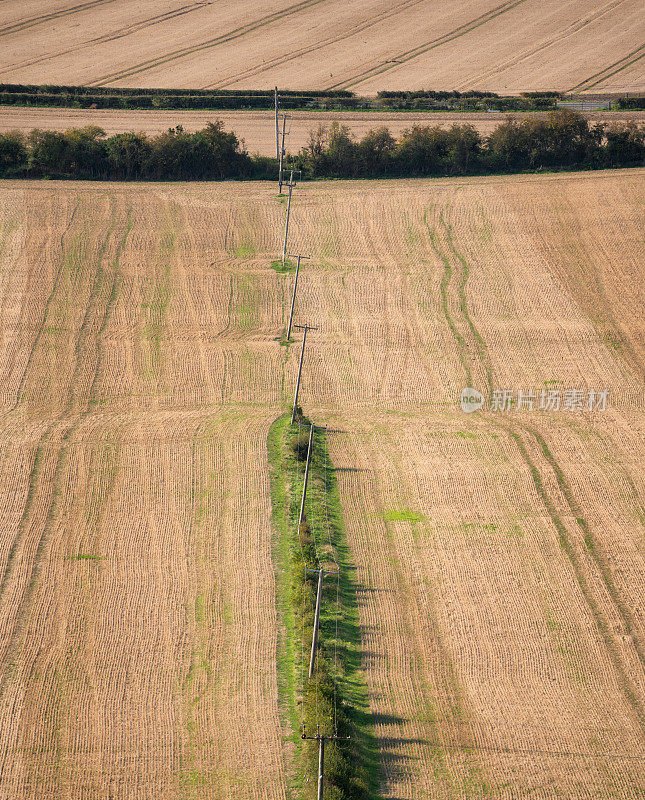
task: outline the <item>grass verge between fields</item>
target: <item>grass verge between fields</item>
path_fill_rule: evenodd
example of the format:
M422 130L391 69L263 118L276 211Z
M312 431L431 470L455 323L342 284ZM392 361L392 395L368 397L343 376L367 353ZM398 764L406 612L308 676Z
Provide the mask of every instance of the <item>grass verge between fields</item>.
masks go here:
M281 619L278 649L278 678L282 709L291 732L289 737L296 751L293 787L302 799L316 797L318 742L300 739L303 728L308 735L339 735L350 739L328 742L325 748L325 800L373 800L378 797L379 764L376 740L372 731L366 686L361 669L361 641L356 594L356 584L342 525L342 515L333 466L328 455L324 429L315 430L306 504L306 523L297 529L304 474L303 446L299 456L294 449L295 442L302 443L309 431L309 420L301 416L291 426L289 414L284 414L273 423L268 434L268 449L273 523L275 534L274 559L276 564L278 609ZM331 573L324 578L320 621L319 648L313 678L307 679L318 576L304 571L321 567Z

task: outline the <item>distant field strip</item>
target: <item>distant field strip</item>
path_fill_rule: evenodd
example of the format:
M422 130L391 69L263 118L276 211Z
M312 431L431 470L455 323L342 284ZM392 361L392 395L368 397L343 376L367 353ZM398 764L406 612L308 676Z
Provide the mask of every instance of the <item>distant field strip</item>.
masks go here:
M413 9L423 4L424 0L406 0L406 2L400 2L393 8L374 15L369 20L345 29L341 34L319 41L315 45L298 49L255 67L246 69L239 73L227 77L225 81L204 85L204 89L219 88L224 88L240 81L246 81L268 69L283 65L302 56L319 50L327 46L341 42L349 37L361 33L406 10Z
M382 90L475 89L512 95L527 91L603 85L611 92L640 92L645 88L637 57L643 37L641 4L636 0L573 0L563 5L541 3L536 0L450 0L432 7L420 0L357 0L349 4L336 0L304 0L273 5L267 0L241 0L233 5L197 0L142 0L134 6L122 0L104 0L67 4L63 1L7 0L0 11L0 34L4 45L0 58L0 74L9 84L123 86L134 88L202 88L272 89L275 85L294 90L357 86L369 96Z
M92 44L97 44L114 41L160 23L167 21L202 8L207 3L201 2L197 2L172 11L166 12L110 32L90 40ZM7 65L0 73L1 74L20 68L34 65L62 55L68 55L81 50L88 45L81 44L74 47L63 49L53 54L16 62ZM2 29L0 29L0 37L2 34ZM106 0L99 0L101 2L106 2ZM107 0L109 3L115 0Z
M438 38L422 44L411 50L397 53L386 61L382 62L367 70L326 88L330 89L354 87L366 79L391 69L398 64L409 61L431 50L441 46L475 29L515 7L527 1L525 0L506 0L508 1L475 18Z
M266 15L244 26L232 30L215 38L207 40L183 49L172 51L152 60L135 65L125 70L100 77L87 85L101 86L119 81L166 63L178 60L188 55L215 47L221 44L240 38L257 29L283 19L302 10L325 2L325 0L302 0L302 1L275 12Z
M582 19L574 21L563 30L554 35L549 37L528 49L496 65L486 72L470 79L467 86L455 87L461 89L477 86L483 80L487 80L497 74L501 73L538 54L549 48L560 44L569 37L574 35L611 12L618 7L623 4L624 0L614 0Z

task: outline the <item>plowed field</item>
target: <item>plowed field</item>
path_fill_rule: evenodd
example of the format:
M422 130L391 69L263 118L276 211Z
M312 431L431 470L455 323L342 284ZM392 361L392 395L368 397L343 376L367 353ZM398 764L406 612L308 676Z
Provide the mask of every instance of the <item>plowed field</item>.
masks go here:
M564 3L553 0L448 1L438 4L420 0L400 0L394 3L377 0L302 0L296 3L241 0L235 3L168 0L127 3L123 0L45 0L5 0L0 11L0 81L10 83L85 84L109 86L175 87L308 88L354 87L363 95L385 89L480 89L507 93L545 89L617 92L643 90L643 15L640 0L570 0Z
M301 273L296 320L319 326L309 337L300 402L317 423L327 423L359 595L364 670L381 758L383 795L392 798L641 798L645 789L645 677L643 445L645 339L643 323L643 171L445 180L302 184L294 193L290 250L313 256ZM0 186L0 576L0 796L10 798L288 798L291 767L276 679L277 620L266 453L268 427L291 397L299 347L280 345L292 278L267 267L278 253L284 212L272 184L122 184L3 182ZM528 410L461 412L457 398L467 384L483 391L609 390L606 411Z

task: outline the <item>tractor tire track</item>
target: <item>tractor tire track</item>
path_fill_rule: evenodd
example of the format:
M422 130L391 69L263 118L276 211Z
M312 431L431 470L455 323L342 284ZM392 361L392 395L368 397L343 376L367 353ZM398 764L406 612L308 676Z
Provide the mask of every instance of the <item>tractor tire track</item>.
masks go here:
M327 0L301 0L301 1L282 10L265 15L250 23L203 42L176 50L132 66L124 70L102 76L88 83L89 86L102 86L149 70L172 61L176 61L190 55L240 38L258 29L274 22L280 21L301 11L325 2Z
M562 470L541 434L534 427L524 422L523 427L532 435L553 472L559 488L574 519L583 536L586 545L586 549L594 562L607 592L612 599L627 631L632 640L641 665L645 670L645 652L641 643L636 636L636 624L632 613L620 598L607 564L600 554L598 548L599 542L592 532L578 505Z
M595 597L585 568L568 531L546 489L543 474L531 457L527 443L517 428L534 436L541 449L544 440L528 426L518 423L506 425L496 420L490 420L493 424L502 429L511 437L530 473L535 490L558 534L559 544L570 562L576 582L593 618L604 644L604 648L608 655L616 674L618 685L638 718L641 728L645 734L645 710L634 685L625 667L610 623ZM622 619L621 608L614 595L610 592L615 607ZM560 468L556 466L552 468L560 486L558 474L562 474ZM642 664L642 653L636 645L636 639L632 636L639 659ZM552 456L547 457L543 450L543 454L550 465L556 463Z
M33 558L26 577L21 602L11 604L17 608L14 626L10 636L4 636L5 647L0 662L4 664L15 662L18 653L24 646L23 635L37 584L42 561L64 492L63 473L68 460L69 444L71 437L91 411L89 403L80 413L75 413L76 397L75 387L82 378L81 362L90 334L92 317L98 318L99 295L104 275L102 263L111 237L116 226L113 210L113 219L98 250L96 258L96 272L74 348L75 364L66 403L40 440L34 458L25 505L18 527L18 532L10 552L7 567L0 583L0 609L5 607L4 597L19 566L25 564L25 558L21 559L21 564L16 563L15 555L21 542L25 543L33 516L34 500L38 497L39 511L43 512L43 493L38 491L38 485L45 472L43 465L48 453L56 448L55 463L49 480L44 490L47 494L46 511ZM96 338L96 346L100 351L100 336L105 327L109 310L113 307L116 281L115 275L110 293L106 300ZM115 259L116 263L131 227L129 208L126 220L126 230L118 245ZM59 442L54 446L50 441L54 431L61 426L62 432ZM49 298L43 321L42 330L56 290L56 285ZM5 672L0 680L0 698L4 690L7 676ZM94 365L93 387L96 380L99 360ZM71 421L65 421L71 412L74 416ZM32 349L32 355L38 345L37 341ZM56 282L62 273L62 266Z
M17 532L9 552L7 561L0 582L0 609L4 606L3 602L6 584L13 570L15 553L24 533L27 518L31 508L39 479L43 469L43 458L46 446L52 434L53 426L51 424L40 437L37 445L28 480L28 486L25 504L21 518L19 522Z
M244 79L255 76L271 68L277 67L301 57L317 51L332 44L336 44L373 27L387 19L415 6L425 4L425 0L407 0L407 2L400 3L394 8L373 16L370 20L347 29L341 34L319 41L314 45L302 48L286 55L277 57L271 60L264 62L260 66L251 67L233 76L229 76L226 80L205 85L203 89L224 88Z
M13 405L7 413L10 413L16 409L20 401L29 370L33 360L34 354L41 341L45 326L55 294L58 290L61 278L63 274L65 262L65 238L71 228L73 222L81 201L77 201L67 224L60 237L61 249L61 258L59 268L51 291L47 300L41 322L32 346L20 381L16 391L16 399Z
M591 89L626 68L633 65L645 56L645 43L628 54L595 74L575 85L568 90L571 93Z
M504 424L488 413L491 423L505 430L515 443L529 471L537 494L558 534L559 541L571 564L577 584L596 624L624 695L633 709L645 733L645 709L621 656L619 643L605 611L599 604L592 589L593 584L601 585L609 602L631 639L639 662L645 669L645 653L635 634L636 626L632 615L620 598L607 566L597 551L597 542L581 512L562 469L550 451L544 439L534 427L516 420ZM440 217L450 249L462 274L457 289L461 314L472 339L471 351L476 353L487 376L487 382L492 393L492 366L486 343L469 316L466 292L466 284L470 271L467 261L456 249L451 224L445 222L442 213ZM589 571L589 560L581 558L569 531L558 513L556 505L546 488L545 469L550 469L564 501L583 536L593 569ZM449 259L436 250L444 262L446 283L443 292L447 292L453 272ZM537 456L531 457L527 436L531 437L537 446L537 454L544 463L540 469ZM447 320L455 338L455 324L448 315ZM446 312L447 302L442 293L442 304ZM458 333L460 342L465 342L464 337ZM464 369L467 379L471 373Z
M102 262L114 229L114 212L110 225L99 248L97 260L97 268L82 322L77 335L74 347L75 366L70 386L67 407L73 410L75 403L74 387L77 383L82 367L83 354L87 347L89 335L90 322L96 314L96 306L104 276Z
M115 2L115 0L92 0L84 3L54 12L37 16L0 28L0 37L6 35L20 31L67 16L95 8L95 7Z
M116 303L120 281L120 258L124 249L126 241L132 229L132 206L130 205L127 211L125 227L125 231L118 245L113 262L113 277L107 304L103 316L100 327L97 333L96 344L98 351L98 355L94 375L88 395L88 407L93 406L97 402L96 395L96 385L101 368L103 356L103 349L101 345L102 338Z
M346 89L354 86L374 76L420 56L474 30L525 2L527 0L509 0L485 13L463 24L443 35L422 44L412 49L394 55L390 58L375 65L341 82L325 87L327 90L338 89Z
M456 88L463 90L475 85L479 86L482 81L504 72L552 46L559 44L565 39L578 33L586 27L604 16L623 4L626 0L614 0L603 7L586 19L572 24L563 32L559 35L550 37L538 45L506 61L485 72L479 74Z
M67 458L69 440L74 430L78 427L80 420L63 425L63 431L57 450L49 492L45 522L40 532L34 554L23 583L22 598L18 601L14 598L11 605L15 610L15 617L11 633L4 632L0 662L4 668L0 680L0 700L4 693L8 677L7 666L16 662L18 652L22 650L26 624L34 596L44 552L59 505L59 499L62 493L62 474ZM11 578L19 567L14 556L19 541L24 541L27 533L35 496L42 504L43 496L36 491L36 484L43 471L39 468L32 471L30 482L30 493L19 525L19 539L12 551L12 570L7 572L3 582L3 588L6 593ZM44 439L49 439L49 435L59 421L51 425ZM42 459L42 450L47 442L41 440L39 451ZM4 608L3 597L0 595L0 608ZM25 566L23 558L20 565ZM38 510L43 510L41 504ZM18 581L21 576L15 576Z
M173 11L151 17L89 40L78 45L25 61L12 63L0 70L0 74L2 74L52 60L67 55L78 52L87 48L119 39L153 26L192 12L210 4L206 2L196 2L190 5L181 7Z

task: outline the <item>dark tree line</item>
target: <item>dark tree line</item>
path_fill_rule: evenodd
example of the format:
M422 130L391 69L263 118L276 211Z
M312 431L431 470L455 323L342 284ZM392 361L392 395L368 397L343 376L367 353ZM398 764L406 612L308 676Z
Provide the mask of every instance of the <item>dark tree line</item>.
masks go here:
M570 110L559 110L548 114L546 118L506 119L487 137L483 137L471 124L456 124L449 128L413 126L395 140L386 127L370 131L360 142L353 138L347 126L333 123L329 129L321 126L310 134L309 143L298 156L298 166L307 177L359 178L382 177L439 176L562 169L588 169L645 165L645 126L629 122L591 125L582 115Z
M588 169L645 165L645 126L630 122L591 125L582 115L570 110L557 110L543 119L504 120L485 138L471 124L456 124L447 129L434 126L412 126L395 139L385 127L374 129L358 141L345 125L334 122L330 127L320 126L310 133L309 142L289 164L301 170L304 178L358 178L439 176L564 169ZM136 132L106 136L103 130L94 126L60 132L35 129L28 135L13 132L0 135L0 176L125 180L174 180L275 179L277 167L275 159L258 155L250 156L234 133L225 131L220 121L194 133L185 133L180 125L155 137Z
M87 179L148 180L175 180L249 178L254 177L254 164L233 132L224 132L222 122L208 124L205 129L188 134L179 126L152 138L143 133L124 133L107 137L101 128L93 126L59 132L36 129L26 136L16 133L0 134L0 174L6 177L20 176Z

